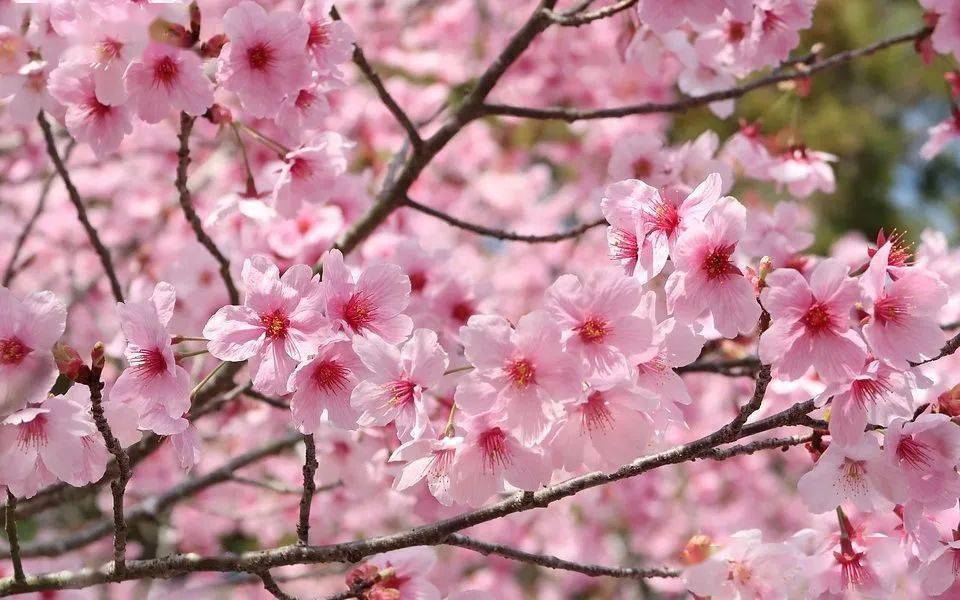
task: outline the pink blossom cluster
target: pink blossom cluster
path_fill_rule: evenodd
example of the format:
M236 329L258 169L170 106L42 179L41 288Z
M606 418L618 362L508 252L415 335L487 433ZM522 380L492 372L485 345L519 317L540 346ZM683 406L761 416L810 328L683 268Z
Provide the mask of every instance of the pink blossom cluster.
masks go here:
M120 508L161 533L130 525L129 553L236 554L235 549L286 547L299 517L307 527L296 552L474 514L468 535L585 564L667 564L671 573L649 579L653 590L706 598L953 597L960 592L959 358L960 254L939 231L925 230L912 248L902 234L846 235L825 253L814 254L815 211L805 198L834 192L833 156L746 122L725 141L713 130L670 144L670 119L661 113L565 126L560 135L532 133L528 122L456 117L465 90L509 42L530 8L503 0L484 3L504 21L493 23L469 0L440 3L344 3L342 19L329 3L216 0L188 4L72 0L46 4L0 4L0 123L17 147L0 154L3 182L0 265L8 265L0 292L0 483L40 525L34 539L22 539L23 565L31 573L79 569L115 558L107 535L80 528L109 509L117 493L101 483L117 476L112 438L134 464ZM814 0L639 0L613 19L596 19L570 44L560 27L547 29L506 72L492 96L498 103L603 106L701 96L730 88L787 60L812 22ZM570 570L530 577L503 557L480 563L467 544L445 535L408 547L384 543L333 577L289 564L289 587L311 597L353 586L364 600L623 596L626 588ZM249 597L268 597L258 582L170 570L185 577L154 584L162 597L217 597L217 585L239 585ZM934 51L958 54L957 3L925 0ZM600 226L547 244L512 244L511 231L543 237L602 218ZM414 209L413 201L494 231L485 239ZM81 222L98 232L120 287L119 299L104 275L105 259L77 219L75 195L81 196ZM758 437L737 436L806 401L807 412ZM960 130L955 119L940 125L920 154L930 159ZM293 440L223 475L218 469L286 436ZM49 497L92 490L78 507L46 512ZM408 110L416 138L382 100L385 93ZM734 113L734 96L703 103L723 119ZM94 539L59 553L56 541L77 531ZM50 145L70 174L47 180ZM41 109L55 124L48 141L33 123ZM143 592L122 577L112 582L127 598ZM542 494L565 484L572 491L540 505ZM453 124L461 128L442 151L437 142ZM601 487L577 483L600 473L611 480ZM104 341L100 366L85 356ZM397 181L405 185L403 197L386 197ZM801 79L785 92L802 101ZM738 453L736 443L771 444ZM282 454L302 440L306 452ZM710 449L688 444L707 435Z

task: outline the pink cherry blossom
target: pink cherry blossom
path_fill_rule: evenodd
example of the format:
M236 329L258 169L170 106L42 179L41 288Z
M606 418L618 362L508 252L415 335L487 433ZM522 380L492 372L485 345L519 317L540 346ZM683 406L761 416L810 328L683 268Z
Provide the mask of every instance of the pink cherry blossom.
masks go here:
M451 480L451 467L457 451L464 439L458 435L436 439L421 438L408 441L396 449L390 458L391 462L405 462L394 483L393 488L402 492L425 478L431 494L442 504L448 506L454 502L450 494Z
M582 387L580 363L576 358L562 350L560 327L546 311L535 311L520 318L515 329L500 316L474 315L459 334L464 345L466 358L476 368L458 386L455 397L457 405L469 414L481 414L491 411L506 414L508 427L515 428L523 444L532 445L541 442L548 432L551 420L557 413L560 403L577 398Z
M355 35L351 28L341 20L333 20L330 16L330 10L331 2L325 0L316 2L307 2L303 4L302 16L308 22L309 30L307 41L307 49L313 56L318 69L326 76L336 75L338 66L349 60L352 54Z
M918 571L917 576L922 585L923 593L938 597L946 592L956 582L958 571L956 566L960 560L960 532L955 530L951 538L940 541L937 547L925 560Z
M627 357L644 349L650 344L651 328L648 321L633 315L641 300L640 284L634 279L627 277L613 269L602 269L595 272L582 283L575 275L563 275L546 291L547 305L563 331L565 349L585 359L589 372L601 377L619 373L625 376L629 369Z
M25 124L34 120L39 109L52 113L58 112L58 104L48 92L47 83L51 68L48 63L41 61L33 61L23 66L14 74L0 76L0 97L11 96L6 106L5 113L10 122L16 124Z
M280 215L289 218L295 217L304 200L316 203L322 203L329 199L329 195L333 188L333 181L345 172L347 165L344 153L345 141L339 134L328 132L320 136L309 145L287 154L274 187L272 198L274 206Z
M285 95L296 93L310 82L310 67L303 50L306 46L310 27L300 16L292 12L280 11L267 12L252 0L245 0L224 13L223 28L230 41L222 50L218 78L224 88L237 94L245 111L256 117L273 117Z
M323 422L345 429L356 429L358 413L351 405L350 397L356 386L368 373L346 336L339 334L319 345L314 356L299 365L291 375L288 388L293 391L290 404L294 423L300 431L306 434L315 432Z
M960 56L960 8L954 3L945 2L943 6L939 7L942 12L939 17L931 39L934 49L938 52L943 54L952 53L956 56Z
M837 160L836 156L827 153L811 150L803 145L795 145L776 157L769 169L769 175L775 181L786 186L790 194L798 198L805 198L817 191L829 194L834 193L836 185L833 171L829 163Z
M668 307L675 317L687 323L692 322L705 313L712 315L715 328L726 338L748 333L756 327L761 312L753 287L734 262L733 254L744 231L746 214L745 208L733 198L727 197L716 206L704 222L691 225L677 240L672 258L676 268L666 283Z
M130 103L135 107L138 116L147 123L156 123L175 111L182 111L193 116L201 116L213 102L213 85L203 73L201 60L193 53L158 43L150 43L140 58L131 62L126 71L124 79Z
M312 354L316 345L327 330L327 322L321 311L323 298L318 279L307 265L295 265L286 270L281 278L278 268L265 256L255 256L244 263L242 277L246 290L243 306L224 306L212 316L203 328L203 336L210 340L208 348L213 356L226 361L240 361L249 360L255 389L268 394L286 394L288 380L298 363Z
M163 282L157 284L150 299L146 301L128 301L117 305L121 326L127 345L124 353L129 366L118 378L111 391L111 396L115 401L128 403L136 409L141 427L165 436L181 432L189 423L182 417L190 407L190 378L186 370L177 364L167 326L172 316L175 302L175 291L170 284Z
M374 567L371 572L380 574L375 584L363 593L373 599L388 598L426 600L441 600L441 593L429 580L427 576L436 564L436 556L433 549L425 547L412 547L392 551L372 556L368 561L359 567L347 577L349 583L354 575L360 575L362 581L367 573L365 567Z
M74 386L64 395L50 397L40 405L31 405L6 417L0 425L0 447L2 454L0 461L0 481L18 496L32 497L40 488L60 480L74 486L80 486L97 480L103 475L109 455L89 412L89 392L83 386Z
M647 134L629 134L620 137L614 145L608 167L608 173L611 179L617 181L631 179L642 180L654 186L661 186L671 182L673 178L668 151L663 147L663 143L658 136Z
M328 115L330 108L325 91L320 85L312 83L295 94L291 94L286 97L279 108L276 118L278 126L290 133L295 135L301 131L309 129L316 129L321 126L323 118Z
M635 231L637 257L635 265L632 261L624 265L641 283L645 283L660 273L680 234L691 224L703 221L708 212L716 205L720 197L721 177L714 172L685 198L675 191L666 194L666 199L654 188L640 181L634 180L623 181L607 187L600 206L609 220L612 212L631 215L636 223L627 231ZM611 257L615 258L620 249L611 239ZM611 233L617 225L611 221Z
M341 252L335 249L324 255L323 264L322 302L331 321L342 330L352 334L374 333L392 344L407 338L412 329L412 320L403 313L409 301L410 293L410 282L397 265L383 263L371 265L355 277L344 264Z
M51 349L64 332L67 314L64 305L51 291L35 292L20 301L8 288L0 287L0 418L22 409L27 403L43 401L58 375Z
M829 399L831 403L829 429L834 442L847 445L854 445L863 439L868 418L890 410L896 403L897 398L902 392L896 381L897 373L887 365L875 360L868 360L859 372L852 378L828 384L817 397L818 406L823 404Z
M387 343L375 335L355 337L353 342L356 353L371 372L371 376L354 388L350 402L356 410L361 413L358 421L361 426L383 426L395 421L399 438L403 441L420 438L430 431L430 423L426 409L424 392L437 384L448 366L447 353L438 344L436 332L425 329L417 329L399 349Z
M948 288L933 272L919 267L900 268L897 277L888 283L888 267L891 245L888 241L871 257L870 266L860 280L864 290L864 305L871 318L863 328L863 335L876 356L901 369L908 368L911 361L918 362L937 355L947 338L939 325L938 314L948 299Z
M775 267L786 266L793 255L809 247L814 242L814 236L809 227L812 221L811 214L805 207L793 202L778 202L771 213L757 207L748 212L747 225L741 248L746 252L755 257L771 256Z
M920 156L926 160L930 160L939 155L948 144L960 135L960 111L954 110L950 117L928 129L928 140L920 150Z
M759 123L751 123L741 122L739 131L727 139L721 152L721 158L735 165L745 176L760 180L769 180L769 170L773 162L770 152L765 144L764 144Z
M797 585L793 582L800 578L802 565L797 552L787 544L763 543L761 531L757 530L748 530L734 533L720 550L705 560L686 569L682 577L688 590L700 597L708 597L717 600L744 598L787 598L789 588Z
M897 472L905 484L898 490L903 494L893 499L901 504L909 500L929 508L946 509L955 505L960 489L960 478L955 467L960 461L960 431L948 416L940 414L922 414L914 420L899 418L889 424L884 440L884 457Z
M848 268L835 259L826 259L815 267L808 282L799 272L789 269L777 269L766 278L767 286L761 293L761 303L771 316L772 325L760 338L759 355L762 362L773 365L775 376L790 380L799 378L812 366L826 380L837 380L857 374L866 357L865 345L856 332L850 328L850 311L859 298L859 291L855 281L847 277Z
M551 471L541 451L526 447L505 429L501 418L486 414L469 419L464 425L467 432L451 467L451 495L456 502L478 507L491 496L503 490L505 484L527 491L534 491L548 482Z
M742 17L749 14L750 2L743 0L679 0L675 2L663 3L652 0L641 0L638 4L638 11L640 20L651 27L655 32L663 33L676 28L686 19L697 25L708 25L714 21L724 9L728 8L736 14Z
M882 491L888 491L895 482L895 478L890 468L882 459L881 449L873 435L863 437L852 446L833 442L820 457L814 467L799 480L798 489L801 497L809 510L817 514L833 510L844 502L852 502L859 510L870 511L890 507L893 503L884 497Z
M855 541L841 539L838 544L829 545L810 561L808 567L812 574L809 592L815 597L842 597L856 594L861 597L874 598L882 598L889 597L895 583L892 577L891 568L898 555L902 554L895 539L887 536L873 536Z
M51 95L57 100L66 106L65 124L71 135L79 141L89 144L98 156L103 156L117 149L125 135L130 134L133 130L128 106L124 104L111 106L101 102L96 95L92 70L88 65L74 64L62 64L50 74L48 88Z
M755 38L754 62L755 66L774 65L788 58L790 53L799 43L799 31L811 27L812 15L816 0L757 0L755 4L752 34Z

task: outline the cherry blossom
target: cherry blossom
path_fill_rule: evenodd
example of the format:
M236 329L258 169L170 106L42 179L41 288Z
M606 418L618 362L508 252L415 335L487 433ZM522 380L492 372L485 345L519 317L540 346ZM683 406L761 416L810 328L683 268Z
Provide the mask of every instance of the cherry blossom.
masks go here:
M358 413L350 404L351 394L362 379L369 373L355 352L349 339L345 336L338 334L322 342L310 359L300 363L291 375L288 388L293 391L290 404L295 425L302 433L311 433L317 430L326 421L342 429L356 429Z
M201 116L213 102L213 85L203 74L201 60L194 54L161 44L153 43L148 45L140 59L132 61L125 71L124 80L130 103L135 107L138 116L147 123L156 123L174 111L182 111L193 116Z
M346 170L346 158L343 152L345 143L342 137L335 133L325 133L309 145L287 154L274 187L272 199L275 208L280 215L289 218L295 217L304 200L318 203L322 203L329 198L333 181Z
M813 469L804 475L798 482L798 489L802 499L811 512L820 513L831 511L842 503L849 501L862 510L867 511L892 506L892 502L884 496L884 491L889 491L896 482L893 472L882 459L881 449L874 436L865 436L851 446L833 442L820 457Z
M90 67L79 63L63 64L51 72L48 84L49 93L58 101L66 105L65 124L71 135L79 141L88 143L97 155L102 156L116 150L124 137L133 131L129 108L126 104L114 105L104 104L99 100L95 90L94 73Z

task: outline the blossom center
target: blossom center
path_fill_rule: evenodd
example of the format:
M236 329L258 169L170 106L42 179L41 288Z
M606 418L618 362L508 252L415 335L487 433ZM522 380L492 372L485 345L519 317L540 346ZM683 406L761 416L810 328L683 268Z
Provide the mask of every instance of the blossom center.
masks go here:
M451 317L459 323L464 324L468 321L469 317L473 315L475 312L472 305L465 301L455 303L451 310Z
M643 180L647 178L652 174L653 166L651 161L648 158L642 157L637 159L630 165L635 178L638 179Z
M731 256L735 248L735 244L727 244L729 245L718 246L712 249L704 258L702 264L702 268L708 279L713 280L723 278L731 275L740 274L740 270L735 267L731 261Z
M262 325L266 328L266 336L270 338L281 338L286 336L290 320L279 308L271 313L260 315Z
M154 86L158 87L162 85L169 88L178 76L179 68L176 62L169 56L165 56L154 64Z
M741 586L749 583L752 578L752 571L748 565L741 561L732 561L729 567L728 574L728 578L736 584Z
M880 402L887 393L891 392L890 388L885 382L874 379L857 379L851 385L851 394L860 407L866 407Z
M118 40L111 38L105 38L97 45L97 54L101 63L106 64L117 58L121 55L124 45L123 43Z
M637 368L640 375L649 374L662 374L668 367L664 359L664 354L662 351L646 362L637 364Z
M314 171L310 161L299 157L298 157L293 160L290 169L290 173L294 179L305 179L311 177Z
M249 66L252 70L259 71L265 71L275 62L275 58L273 49L267 42L260 42L250 46L247 50L247 58Z
M31 421L23 424L18 429L18 444L21 449L39 448L47 444L47 440L46 425L47 419L46 415L41 413L36 415Z
M581 432L587 431L588 433L608 431L613 427L614 420L605 400L602 393L598 391L594 391L589 395L587 400L581 409L582 416L581 421Z
M86 101L84 104L84 112L86 119L91 119L95 121L103 121L112 113L113 109L111 106L101 103L93 93Z
M138 376L146 378L152 378L167 372L167 363L162 351L158 348L150 348L148 349L139 349L131 360L131 365Z
M808 330L814 333L819 333L830 328L832 324L832 316L827 306L818 302L811 306L803 316L802 321Z
M652 224L654 228L663 232L669 236L676 230L680 223L680 217L677 205L672 202L661 199L655 202L652 206L644 210L644 219L647 223Z
M933 452L930 446L912 436L906 436L900 439L896 449L896 454L899 460L908 463L912 469L923 471L929 470L933 463Z
M902 324L909 313L909 309L896 299L886 296L877 300L874 304L874 316L879 324Z
M747 23L739 21L732 21L728 23L726 33L729 42L734 44L739 42L746 38L747 32Z
M316 103L317 96L308 90L304 89L299 92L295 102L296 107L301 110L307 110Z
M576 329L582 341L588 344L595 344L602 343L605 337L609 332L609 324L604 320L598 317L591 317L578 327Z
M612 228L609 234L610 244L609 256L611 260L618 261L637 261L639 248L636 235L621 229L616 229Z
M515 387L519 389L524 389L535 381L535 366L527 359L523 358L514 360L508 364L507 369L508 376Z
M307 45L309 47L321 47L326 46L329 42L329 37L326 26L323 22L316 20L311 22L308 36Z
M353 331L358 331L368 327L374 321L376 314L375 307L369 297L359 291L351 295L344 306L343 313L343 318Z
M398 380L388 383L385 387L390 397L389 403L394 406L406 406L412 404L414 400L414 394L415 384L408 380Z
M15 365L20 363L31 350L16 337L12 337L6 339L0 340L0 365Z
M495 469L504 467L510 463L510 458L506 435L504 431L498 427L494 427L481 434L478 439L478 444L483 454L483 466L484 472L493 472Z
M312 378L316 386L321 390L327 393L341 392L346 390L347 386L347 380L350 370L336 360L328 359L320 362L315 366L312 374Z
M868 583L872 580L872 576L868 569L861 564L863 556L863 552L834 552L835 559L841 567L841 574L842 588L845 589L861 587Z

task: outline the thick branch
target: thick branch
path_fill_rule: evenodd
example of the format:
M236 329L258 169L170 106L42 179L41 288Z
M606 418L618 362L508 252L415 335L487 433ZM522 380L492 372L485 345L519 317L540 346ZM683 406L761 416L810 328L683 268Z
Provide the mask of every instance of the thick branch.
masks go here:
M218 263L220 274L228 293L231 304L239 304L239 295L231 274L229 260L220 250L203 228L202 223L193 206L191 194L187 186L187 173L190 160L189 138L196 119L181 111L180 118L179 147L177 155L178 161L175 184L178 191L179 204L197 239Z
M735 376L753 376L760 367L759 360L754 356L737 359L717 360L698 360L688 365L675 368L676 373L693 373L697 372L708 373L714 373Z
M42 130L45 139L47 152L66 188L70 199L76 209L78 217L87 234L89 240L99 258L110 283L112 294L117 302L124 302L123 293L109 251L100 239L99 234L89 220L85 207L78 191L75 186L57 149L55 141L51 127L43 111L38 113L37 120Z
M931 31L928 27L914 32L889 38L863 48L841 52L797 69L774 73L751 82L732 87L727 89L698 96L692 96L670 103L644 103L613 108L586 110L558 107L554 108L539 108L515 106L502 104L485 104L482 108L483 114L509 116L536 119L553 119L571 122L582 120L616 118L633 115L675 112L682 112L692 108L719 101L737 98L757 89L772 86L782 82L808 76L820 71L838 66L854 60L900 44L914 42L929 35Z
M503 545L485 542L458 534L454 534L445 539L443 544L469 549L484 555L494 554L518 561L537 565L552 569L577 572L592 577L609 577L633 579L662 578L679 577L680 571L666 567L640 568L611 567L599 565L579 563L566 560L550 555L529 553Z
M567 231L558 233L541 235L528 235L499 230L467 222L415 201L407 197L404 202L405 206L445 222L455 227L481 235L507 241L514 241L528 243L546 243L557 242L577 237L590 230L600 226L607 225L607 221L603 218L573 228Z
M299 507L299 517L297 527L298 543L309 546L309 522L312 499L316 490L315 473L318 467L315 442L313 434L307 434L302 437L305 448L305 461L302 469L303 479L303 489Z

